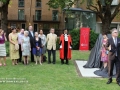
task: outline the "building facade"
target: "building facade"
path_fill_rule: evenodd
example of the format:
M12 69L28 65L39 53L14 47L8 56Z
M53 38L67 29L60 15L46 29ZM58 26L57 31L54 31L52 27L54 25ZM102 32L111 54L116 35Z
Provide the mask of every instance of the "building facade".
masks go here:
M63 14L62 14L60 9L49 9L49 5L48 7L47 2L50 0L11 0L10 3L8 11L8 28L10 28L12 26L19 28L22 28L27 29L29 25L32 25L34 29L34 31L38 31L39 29L43 29L45 33L49 33L49 29L53 27L54 28L56 29L56 33L59 34L60 34L61 30L65 27L64 26Z

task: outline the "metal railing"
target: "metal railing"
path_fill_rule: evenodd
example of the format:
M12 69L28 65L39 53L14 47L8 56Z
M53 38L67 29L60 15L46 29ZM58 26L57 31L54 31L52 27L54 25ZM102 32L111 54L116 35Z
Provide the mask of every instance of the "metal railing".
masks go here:
M41 15L37 16L39 15L33 15L33 21L60 21L60 16L54 16L54 17L49 15L45 15L39 16Z

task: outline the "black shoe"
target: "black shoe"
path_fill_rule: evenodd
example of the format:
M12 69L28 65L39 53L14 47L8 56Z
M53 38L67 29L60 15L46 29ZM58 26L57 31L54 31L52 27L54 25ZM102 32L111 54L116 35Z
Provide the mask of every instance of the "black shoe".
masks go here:
M109 81L105 84L109 84L112 83L112 80L107 80Z
M117 83L120 87L120 82L118 82Z
M62 66L64 63L62 60L61 62Z

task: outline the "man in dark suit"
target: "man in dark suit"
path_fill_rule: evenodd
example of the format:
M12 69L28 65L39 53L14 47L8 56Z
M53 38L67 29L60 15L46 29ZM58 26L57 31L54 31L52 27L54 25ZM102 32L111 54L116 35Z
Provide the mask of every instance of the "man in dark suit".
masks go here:
M113 75L114 63L116 67L116 80L118 85L120 86L120 38L118 38L118 33L117 29L113 28L115 29L112 29L112 37L108 39L108 44L107 42L106 49L110 50L109 51L108 58L108 72L109 78L107 84L113 83L112 82L112 77Z
M34 54L33 56L32 52L34 45L34 31L32 26L30 24L29 29L29 34L31 47L31 62L34 62Z

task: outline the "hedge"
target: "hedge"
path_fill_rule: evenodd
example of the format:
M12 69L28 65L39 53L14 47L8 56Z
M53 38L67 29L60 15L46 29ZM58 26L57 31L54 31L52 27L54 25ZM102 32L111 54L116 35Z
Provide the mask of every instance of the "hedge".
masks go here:
M74 29L70 31L70 34L72 38L72 42L73 46L71 47L75 50L78 50L79 49L80 35L80 30L76 29ZM99 35L99 34L96 33L92 30L90 30L90 40L89 44L90 50L94 47L96 41Z

